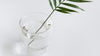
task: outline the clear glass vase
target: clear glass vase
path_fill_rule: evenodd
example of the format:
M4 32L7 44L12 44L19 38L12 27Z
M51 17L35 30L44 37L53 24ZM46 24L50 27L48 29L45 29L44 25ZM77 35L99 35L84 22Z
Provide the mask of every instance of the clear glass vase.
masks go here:
M36 33L35 33L39 28L47 17L45 14L41 13L37 13L33 14L29 16L22 17L19 21L19 26L20 26L23 37L21 37L20 41L14 42L11 48L12 49L11 51L9 47L8 51L9 55L7 54L9 56L40 56L45 53L48 45L48 32L49 34L48 30L50 29L51 22L49 21L47 21L41 29Z
M45 52L48 45L48 40L47 42L48 38L47 39L48 35L48 31L50 27L51 23L50 25L50 21L46 22L42 28L36 33L35 33L39 28L42 24L46 18L47 16L45 14L41 13L36 13L30 16L26 16L22 18L21 19L19 22L19 24L20 26L24 37L22 39L23 42L28 49L27 49L30 54L35 55L39 55L40 53L40 55Z

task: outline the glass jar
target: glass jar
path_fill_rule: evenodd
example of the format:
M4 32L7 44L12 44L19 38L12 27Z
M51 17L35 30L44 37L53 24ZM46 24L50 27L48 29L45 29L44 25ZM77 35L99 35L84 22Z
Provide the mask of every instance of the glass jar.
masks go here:
M8 45L8 43L5 44L5 46L3 46L3 49L5 49L4 52L4 56L40 56L45 53L48 45L48 35L49 31L48 31L50 28L51 22L49 21L47 21L41 29L36 33L35 33L39 28L47 17L44 13L35 13L29 16L26 16L22 17L19 21L19 25L22 33L22 36L20 40L19 41L15 41L14 39L14 41L10 41Z
M47 16L45 14L41 13L36 13L30 16L26 16L20 19L19 24L21 28L21 32L22 31L24 37L22 37L23 44L28 48L27 50L30 54L35 55L40 55L44 53L45 52L48 45L48 34L49 32L48 31L50 27L51 23L50 25L50 21L47 21L40 30L36 33L35 33L43 23Z

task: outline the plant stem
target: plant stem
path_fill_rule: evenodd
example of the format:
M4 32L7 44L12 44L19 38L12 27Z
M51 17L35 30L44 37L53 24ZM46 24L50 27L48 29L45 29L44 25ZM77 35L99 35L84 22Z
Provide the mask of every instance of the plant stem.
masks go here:
M38 32L44 25L53 13L54 13L55 9L54 9L47 18L38 29L35 33L36 35Z
M40 31L38 30L42 30L41 29L51 16L54 12L61 4L62 3L66 0L64 0L60 3L59 4L59 5L54 8L56 9L53 9L53 10L47 18L38 29L35 33L36 34ZM28 47L34 40L35 39L31 40L28 44Z
M35 33L36 35L39 31L44 25L53 13L54 13L55 9L54 9L47 18L38 29ZM33 38L28 44L28 47L34 40Z
M47 18L38 29L35 33L36 35L38 32L44 25L50 17L54 12L56 9L57 8L61 5L61 3L65 1L66 0L64 0L60 3L58 4L60 5L56 6L56 7L50 14Z

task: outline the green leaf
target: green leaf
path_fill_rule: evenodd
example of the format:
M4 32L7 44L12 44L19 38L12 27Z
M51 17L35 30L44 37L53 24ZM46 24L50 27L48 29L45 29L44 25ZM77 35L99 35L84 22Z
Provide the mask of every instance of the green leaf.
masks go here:
M49 0L49 3L52 9L53 9L53 6L51 0Z
M80 0L69 0L67 1L78 2L90 2L92 1Z
M76 5L69 3L61 3L64 5L69 6L74 8L79 9L83 11L85 10Z
M63 13L70 14L69 12L64 11L60 9L56 9L56 11Z
M57 3L56 0L53 0L55 8L56 8Z
M59 3L61 3L61 0L59 0Z
M57 7L60 9L64 11L73 12L77 12L77 11L70 9L62 7Z

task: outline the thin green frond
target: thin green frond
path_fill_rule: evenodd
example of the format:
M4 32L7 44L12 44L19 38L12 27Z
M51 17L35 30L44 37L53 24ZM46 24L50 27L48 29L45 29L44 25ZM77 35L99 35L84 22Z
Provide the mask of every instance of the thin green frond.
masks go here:
M55 10L62 13L71 14L68 12L63 10L57 9Z
M53 9L53 6L51 0L49 0L49 3L52 9Z
M79 9L83 11L85 10L76 5L69 3L61 3L64 5L69 6L74 8Z
M70 9L62 7L57 7L60 9L64 11L71 12L77 12L77 11Z

